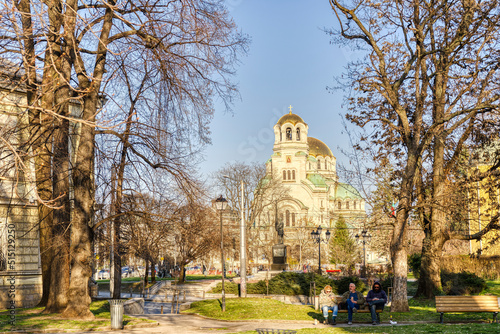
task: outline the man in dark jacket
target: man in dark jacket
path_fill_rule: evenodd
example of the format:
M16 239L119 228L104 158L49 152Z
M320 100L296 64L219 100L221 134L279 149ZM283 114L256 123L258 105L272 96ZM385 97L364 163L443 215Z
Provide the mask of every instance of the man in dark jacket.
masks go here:
M342 296L342 303L346 303L347 304L348 314L348 325L352 325L352 321L353 313L356 313L364 303L365 301L363 294L360 292L356 291L356 287L354 283L350 283L349 286L349 291L345 292Z
M379 324L376 313L376 309L382 309L383 311L384 306L387 302L387 297L386 293L382 289L380 282L375 282L372 287L372 290L369 291L367 295L366 300L369 305L371 314L372 321L372 325Z

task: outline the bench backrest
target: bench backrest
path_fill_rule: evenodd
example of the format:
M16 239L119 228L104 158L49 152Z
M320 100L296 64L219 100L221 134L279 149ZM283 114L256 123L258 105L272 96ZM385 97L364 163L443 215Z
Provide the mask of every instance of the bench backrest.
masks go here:
M499 298L495 296L436 296L436 312L465 312L469 311L478 312L484 311L485 312L496 312L500 311L499 302Z

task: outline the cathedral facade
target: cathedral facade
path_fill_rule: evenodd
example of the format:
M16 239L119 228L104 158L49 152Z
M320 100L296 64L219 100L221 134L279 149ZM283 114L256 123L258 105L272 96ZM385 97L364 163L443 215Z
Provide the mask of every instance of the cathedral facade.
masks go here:
M287 188L287 195L277 201L261 213L256 222L256 228L261 228L261 238L271 242L280 239L272 235L277 233L277 225L281 226L283 231L283 241L291 253L298 252L305 238L310 238L310 231L320 225L325 233L328 228L332 233L338 219L342 216L351 230L351 234L355 234L362 226L366 216L364 199L354 187L346 183L340 182L337 172L336 159L329 147L320 140L309 136L309 128L306 122L299 116L290 112L279 119L274 128L275 139L271 158L266 163L267 176L272 175L282 186ZM259 260L264 260L265 256L261 256Z

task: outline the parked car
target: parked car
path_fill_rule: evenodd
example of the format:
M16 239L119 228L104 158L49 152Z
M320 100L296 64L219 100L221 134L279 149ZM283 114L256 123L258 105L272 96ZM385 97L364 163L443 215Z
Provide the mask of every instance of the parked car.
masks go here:
M130 268L127 266L121 268L121 274L122 278L125 278L130 276L131 272Z
M103 269L98 272L98 274L97 278L100 279L110 279L110 275L109 270Z

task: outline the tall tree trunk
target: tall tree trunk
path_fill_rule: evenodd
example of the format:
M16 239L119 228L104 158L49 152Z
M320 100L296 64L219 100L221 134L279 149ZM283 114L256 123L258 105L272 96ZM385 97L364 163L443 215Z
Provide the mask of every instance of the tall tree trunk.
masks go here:
M70 274L69 257L70 237L69 228L71 207L69 197L70 158L69 155L69 103L70 91L69 82L71 74L71 65L65 54L69 53L58 54L58 60L56 64L59 73L57 87L55 94L55 107L57 114L61 116L55 120L54 125L53 166L53 192L58 201L60 208L54 211L52 232L54 252L51 267L51 285L46 308L43 312L52 313L62 313L67 306L67 294L69 287Z
M156 283L156 272L155 265L154 261L151 260L151 282L152 284Z
M444 209L447 205L445 198L446 194L445 152L446 136L444 130L444 125L440 125L437 129L433 147L432 192L431 220L425 231L425 237L422 249L422 254L421 267L417 295L421 295L429 298L433 297L442 290L440 264L441 266L442 249L447 239L446 226L446 213ZM434 94L434 113L433 111L434 122L438 124L443 123L445 115L444 109L445 103L446 80L443 69L441 68L436 76ZM442 63L440 67L446 67Z
M83 102L82 119L89 123L81 123L81 131L78 138L79 142L75 152L76 156L76 162L72 173L74 192L74 207L71 225L71 266L70 287L68 295L68 306L62 315L71 318L91 319L95 316L90 312L89 307L91 301L88 283L92 273L91 265L92 253L92 232L91 225L93 216L94 200L93 170L94 164L95 124L97 112L98 95L100 91L101 83L105 70L107 50L107 44L113 21L113 10L110 6L106 8L103 18L97 51L95 64L92 75L86 75L84 60L78 50L75 25L78 2L74 0L68 0L67 4L69 15L65 15L65 30L66 36L65 40L71 52L73 63L79 84L79 91L86 93L80 98Z
M144 283L144 287L146 287L147 286L149 282L148 277L149 266L149 262L147 258L145 260L145 268Z
M390 248L394 274L394 282L393 297L391 307L391 311L402 312L409 312L409 307L407 297L407 272L408 268L406 243L407 233L407 221L412 201L413 193L414 179L417 168L417 156L411 148L408 151L408 161L401 185L399 197L399 203Z
M186 279L185 274L185 261L182 261L180 265L179 282L180 283L184 283ZM225 272L222 272L222 276L224 273Z
M14 3L21 14L22 30L22 41L24 45L23 63L27 76L27 98L29 121L29 130L30 136L28 144L31 148L32 154L34 157L36 186L39 198L44 202L49 201L52 197L50 152L51 150L51 138L47 126L46 118L42 116L41 112L35 109L39 102L38 87L36 76L35 59L35 42L33 35L31 4L31 0L21 0ZM40 237L40 251L42 271L42 296L39 306L44 306L47 302L50 283L50 261L52 257L50 244L51 240L52 210L42 203L39 203L38 208L39 233Z
M76 162L73 169L74 207L71 223L71 242L70 246L71 262L71 269L70 284L68 296L68 305L62 315L69 318L92 319L95 318L89 309L91 299L89 293L88 283L92 273L91 267L92 251L92 233L90 225L92 220L94 203L93 182L92 176L93 172L94 146L95 128L91 125L81 123L82 128L79 137L79 144L76 151ZM92 92L84 98L82 118L94 124L97 101L97 92Z
M129 145L128 144L132 122L131 121L137 100L137 97L132 103L128 114L126 126L123 139L122 140L122 149L116 177L115 211L116 217L113 221L114 227L114 234L112 235L114 248L113 253L113 260L114 274L113 278L110 282L113 286L112 298L117 299L121 297L121 272L122 258L124 253L123 250L123 246L121 243L121 235L120 231L121 227L123 195L123 187L127 153ZM143 80L140 91L144 84L144 80Z
M51 283L48 300L44 312L49 313L60 313L67 307L67 293L69 286L69 236L70 209L69 196L69 164L68 143L69 121L66 119L58 119L59 127L55 130L54 143L54 160L53 187L55 196L60 197L59 201L61 208L54 210L52 234L52 238L53 256L51 266Z

